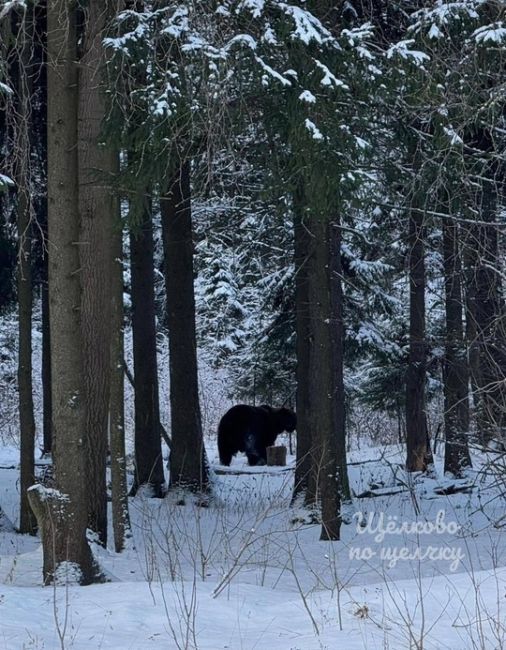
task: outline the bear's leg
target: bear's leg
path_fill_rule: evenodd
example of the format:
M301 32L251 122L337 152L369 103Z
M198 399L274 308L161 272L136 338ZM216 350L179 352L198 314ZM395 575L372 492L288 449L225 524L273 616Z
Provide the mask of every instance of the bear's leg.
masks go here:
M235 450L232 450L231 446L227 442L227 437L224 433L220 431L218 435L218 448L220 461L221 465L230 466L233 454L234 454Z
M230 466L233 454L228 450L223 450L219 450L220 463L225 466Z
M245 452L248 459L248 463L250 466L265 465L267 460L262 457L261 450L258 449L257 436L253 433L249 433L245 435Z

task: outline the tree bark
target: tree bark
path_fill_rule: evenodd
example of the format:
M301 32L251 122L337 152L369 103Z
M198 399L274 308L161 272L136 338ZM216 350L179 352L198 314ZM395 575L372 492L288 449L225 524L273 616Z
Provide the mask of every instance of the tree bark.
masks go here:
M30 138L31 112L30 108L33 88L30 55L30 49L33 36L33 21L25 20L26 14L22 12L15 16L15 49L17 72L15 76L16 142L15 174L17 191L18 268L17 273L18 313L18 339L19 343L17 376L18 380L20 430L20 524L19 529L21 533L35 534L37 526L35 517L29 504L27 490L35 482L34 463L35 427L32 382L32 234L31 221L32 213L31 190L31 153Z
M506 390L504 386L504 378L506 370L506 350L505 321L501 282L500 278L497 233L496 226L479 226L478 264L474 271L475 281L475 292L474 313L479 363L477 380L479 395L477 413L477 421L481 442L486 446L492 439L504 443L506 439Z
M82 584L89 584L96 576L96 570L86 536L88 503L87 447L83 351L81 331L81 302L79 238L77 132L78 87L77 60L76 5L63 0L51 0L48 4L48 224L51 253L49 261L49 288L51 339L59 342L51 348L54 442L53 449L56 482L59 493L58 504L58 517L53 523L50 535L43 535L44 583L50 582L68 572L69 579L76 579ZM36 512L40 529L47 530L47 519L40 507Z
M42 368L41 372L43 401L43 455L47 455L51 454L52 448L52 410L51 387L51 353L50 330L49 300L48 277L48 251L46 250L44 254L43 269L43 275L41 288L42 308ZM47 227L44 240L47 242Z
M310 323L308 280L309 268L311 260L310 250L311 246L311 239L309 229L304 212L304 200L302 184L294 192L294 253L295 275L295 296L296 312L295 316L296 336L296 356L297 360L296 373L297 388L296 394L297 434L296 465L292 503L296 503L302 494L307 505L314 504L316 500L316 490L314 484L310 495L309 490L311 482L312 419L310 409L311 405L310 396L310 365L312 341Z
M338 474L340 490L340 499L351 502L351 494L349 482L346 447L346 403L344 387L344 344L345 336L343 306L344 300L342 282L343 274L341 262L341 230L339 221L335 220L329 224L330 250L330 258L329 262L331 302L330 311L332 320L331 336L333 371L333 398L335 442L336 446L334 452L337 458Z
M313 472L317 477L321 502L322 526L320 540L338 540L340 536L340 482L339 478L338 437L344 436L344 396L342 380L342 304L335 301L339 298L339 290L332 287L335 280L334 273L336 262L333 258L340 247L340 231L337 223L333 223L326 215L314 214L311 219L314 238L314 260L309 279L309 291L311 315L311 333L314 338L311 383L312 411L316 435L313 439Z
M470 135L471 145L482 153L483 159L487 161L479 177L479 184L474 199L481 223L470 225L466 231L465 256L467 281L467 304L468 332L475 412L479 439L486 447L493 441L501 446L506 446L506 387L504 379L506 372L506 317L501 276L501 265L499 257L498 228L495 224L498 212L498 184L502 182L502 176L495 152L494 138L486 128L479 128Z
M134 362L135 440L135 477L131 492L134 496L140 486L147 486L152 496L160 498L164 496L165 488L161 447L156 337L154 288L153 236L150 203L146 198L143 203L142 223L130 235L133 349Z
M411 210L409 217L408 245L409 249L409 278L410 300L409 325L409 357L406 378L406 417L407 451L406 469L410 472L417 471L425 471L432 462L426 422L425 401L426 359L427 352L425 338L425 270L424 247L424 223L423 214L417 210Z
M20 533L36 534L36 521L28 501L27 489L35 483L34 463L35 441L35 426L33 404L32 381L32 293L31 270L31 232L30 213L28 193L26 184L18 178L18 232L19 242L18 291L18 326L19 336L18 369L19 410L20 424Z
M122 231L119 204L115 211L118 217L111 234L112 267L111 273L111 361L110 402L109 420L110 424L111 485L112 499L112 518L115 550L120 553L125 547L126 538L131 535L128 505L128 496L126 466L125 437L124 418L124 338L123 275Z
M456 222L443 220L443 245L445 288L446 331L444 370L444 387L445 409L444 417L445 435L445 456L444 471L458 477L462 476L463 470L471 465L468 443L469 424L468 374L462 313L462 272L459 245L459 228Z
M185 161L170 182L166 195L160 199L164 253L164 269L167 303L166 317L169 340L171 425L170 476L170 488L178 487L192 491L206 491L209 486L209 469L203 439L198 387L198 376L193 275L193 245L190 184L190 161Z
M88 526L96 533L102 545L107 546L107 506L106 469L110 374L111 306L111 250L110 245L113 214L112 192L108 186L113 168L113 153L101 144L101 127L105 112L102 72L104 61L102 40L111 15L112 1L91 0L86 4L81 22L79 80L78 137L79 177L80 255L82 284L81 307L81 322L83 341L86 400L86 430L88 438Z
M466 336L470 383L472 398L472 409L475 416L480 408L479 375L480 367L480 357L477 333L475 310L476 292L476 288L474 278L475 270L477 263L477 251L475 246L469 244L474 238L472 235L473 227L466 227L464 231L463 254L465 285L465 298Z

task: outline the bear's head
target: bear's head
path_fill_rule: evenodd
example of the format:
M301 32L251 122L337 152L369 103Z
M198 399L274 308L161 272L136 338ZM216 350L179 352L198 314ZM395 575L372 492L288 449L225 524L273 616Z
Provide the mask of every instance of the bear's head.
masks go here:
M276 428L280 433L284 431L291 433L295 430L297 425L297 420L296 415L290 408L282 407L274 410L274 414L276 423Z

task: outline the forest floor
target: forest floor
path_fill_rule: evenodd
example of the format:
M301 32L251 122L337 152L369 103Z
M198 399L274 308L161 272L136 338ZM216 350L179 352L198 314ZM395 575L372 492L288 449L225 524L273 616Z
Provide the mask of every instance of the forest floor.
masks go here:
M402 469L403 455L398 446L362 449L351 454L350 476L354 494L353 505L346 505L341 542L319 542L320 526L310 522L306 512L290 508L293 473L293 456L288 468L247 468L243 456L235 459L229 473L218 467L216 449L208 449L212 465L221 471L214 476L214 497L206 508L190 501L176 506L177 494L160 501L139 496L130 500L133 534L126 551L120 554L99 548L94 551L110 582L88 587L41 587L42 555L38 539L0 529L0 650L72 648L85 650L113 648L124 650L197 648L243 650L400 649L494 650L506 647L506 537L505 496L506 470L476 456L467 480L457 485L442 478L408 477ZM10 445L0 447L0 503L7 517L16 525L18 502L18 450ZM437 460L437 474L442 477L441 460ZM416 532L410 526L415 522L421 524Z

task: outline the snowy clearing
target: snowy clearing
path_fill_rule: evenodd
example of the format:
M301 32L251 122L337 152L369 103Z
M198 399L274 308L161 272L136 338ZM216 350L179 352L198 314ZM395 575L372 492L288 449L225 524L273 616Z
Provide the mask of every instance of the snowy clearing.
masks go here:
M350 649L413 648L460 650L464 648L500 649L506 644L506 543L501 524L505 506L494 482L478 469L468 476L471 489L450 496L438 493L450 483L446 480L426 479L407 481L399 448L393 447L363 449L351 455L350 475L355 495L370 489L375 496L354 499L354 507L346 506L342 542L319 542L319 525L304 522L308 513L290 508L292 470L285 468L248 468L242 456L235 459L229 472L220 467L214 479L216 497L206 509L191 503L175 505L176 497L160 500L138 497L130 500L134 539L125 553L95 550L110 583L86 587L42 587L42 551L37 539L6 531L0 534L0 646L6 650L25 648L164 648L316 650L343 646ZM0 469L0 501L7 517L16 522L18 469ZM1 450L0 467L16 467L17 450L12 447ZM216 450L211 449L212 465L217 466ZM393 486L400 490L394 494L387 493Z

